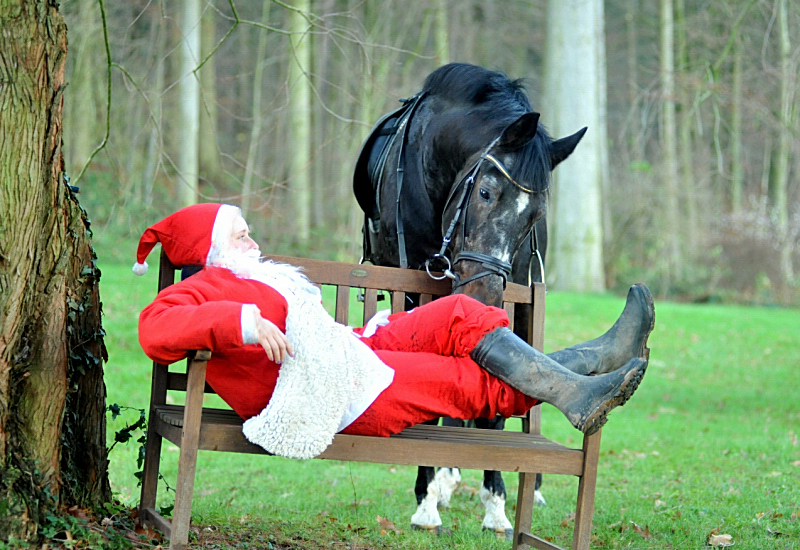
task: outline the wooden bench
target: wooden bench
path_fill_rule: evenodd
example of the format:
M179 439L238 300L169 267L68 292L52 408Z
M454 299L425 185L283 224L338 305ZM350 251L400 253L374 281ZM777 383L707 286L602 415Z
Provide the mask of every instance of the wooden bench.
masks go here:
M329 448L317 458L376 463L457 467L468 469L518 472L520 476L513 541L513 550L527 545L539 549L560 548L530 533L532 521L536 473L573 475L580 478L575 513L575 524L572 549L589 548L601 432L584 438L582 449L571 449L542 437L540 429L540 406L536 406L524 417L522 432L499 431L418 425L388 439L338 434ZM154 363L140 510L141 521L153 526L170 538L172 550L182 550L187 546L198 450L267 454L262 448L247 441L241 432L242 420L231 410L202 408L204 392L214 392L205 383L206 363L210 357L210 351L198 351L186 362L186 373L170 372L167 366ZM389 291L392 311L402 311L406 293L419 293L423 304L450 291L450 281L434 281L425 272L287 257L271 256L273 260L304 267L306 276L319 285L336 285L335 319L348 325L351 288L364 289L363 312L366 321L378 310L378 290ZM529 342L538 349L543 349L545 285L529 287L509 283L504 296L504 307L513 321L515 308L524 308L529 316ZM156 500L162 439L166 439L181 448L172 521L162 517L156 510ZM162 251L159 278L159 290L173 284L176 270ZM185 391L185 406L167 404L167 390Z

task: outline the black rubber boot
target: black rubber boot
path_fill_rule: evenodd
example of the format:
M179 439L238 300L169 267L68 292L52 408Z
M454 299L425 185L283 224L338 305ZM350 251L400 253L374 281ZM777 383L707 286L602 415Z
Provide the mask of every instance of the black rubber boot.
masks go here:
M647 366L647 360L636 357L612 373L589 377L576 374L565 368L544 354L533 348L507 328L501 327L486 335L470 353L473 360L483 368L528 396L553 405L561 411L577 429L587 434L595 433L606 422L608 412L626 402L638 387Z
M552 353L547 356L572 372L583 375L609 373L621 367L637 356L649 360L649 349L646 345L649 335L654 328L655 314L652 295L644 284L636 284L630 288L624 310L613 326L603 335L593 340Z

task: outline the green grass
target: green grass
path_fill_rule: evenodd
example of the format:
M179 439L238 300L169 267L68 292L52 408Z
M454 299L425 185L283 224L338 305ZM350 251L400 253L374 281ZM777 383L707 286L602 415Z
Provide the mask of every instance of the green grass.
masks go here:
M613 413L603 433L593 532L593 548L701 548L713 530L731 535L738 549L800 549L800 407L797 403L800 380L800 311L787 309L656 302L656 328L650 339L651 361L644 382L631 402ZM415 506L413 491L415 468L316 460L299 461L270 457L200 452L192 517L203 541L218 548L420 548L507 549L511 544L480 533L482 510L477 494L482 473L463 471L464 481L442 519L452 534L434 539L407 528ZM103 265L101 288L110 359L105 368L109 403L146 409L150 383L150 366L139 348L136 333L138 312L153 298L157 273L135 278L127 266ZM595 337L611 325L623 307L625 297L548 292L546 350L552 350ZM572 522L568 520L578 481L561 476L545 476L543 491L549 505L534 510L534 531L567 548L571 543ZM112 488L123 503L136 504L138 497L135 444L130 443L112 450L110 471ZM543 407L544 433L564 444L579 446L580 436L554 408ZM162 472L170 485L175 485L177 449L165 443ZM513 518L517 484L516 475L506 474L509 515ZM133 422L138 413L129 413L109 424L109 438L128 421ZM382 534L377 515L392 521L402 533ZM170 505L172 496L161 485L160 505Z

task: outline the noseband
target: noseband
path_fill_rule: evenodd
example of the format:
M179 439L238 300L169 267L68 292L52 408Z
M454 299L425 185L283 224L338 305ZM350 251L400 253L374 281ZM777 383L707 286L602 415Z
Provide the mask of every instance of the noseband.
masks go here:
M446 256L446 252L457 224L463 215L464 219L461 225L462 238L461 242L463 248L465 242L466 232L466 216L475 182L478 174L484 161L490 161L506 179L519 189L528 194L537 194L537 191L522 186L513 179L501 161L488 152L498 143L499 137L494 139L484 151L465 177L451 191L446 202L444 212L449 207L458 189L462 189L461 195L458 201L455 214L444 236L440 251L425 262L426 270L430 277L438 280L449 278L454 281L453 290L481 278L494 275L502 278L504 291L512 268L511 264L500 259L483 253L463 250L459 251L451 263L450 259ZM452 269L460 261L470 261L480 263L484 269L462 280ZM442 258L447 264L442 276L434 276L431 272L430 262Z

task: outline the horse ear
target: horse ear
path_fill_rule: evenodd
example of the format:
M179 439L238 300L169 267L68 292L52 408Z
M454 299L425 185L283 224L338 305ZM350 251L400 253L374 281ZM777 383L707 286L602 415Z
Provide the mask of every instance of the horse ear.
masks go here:
M574 150L588 129L585 127L572 135L556 140L551 143L551 170L568 157Z
M523 115L515 121L505 128L498 143L498 147L509 151L515 151L521 148L534 138L538 129L539 113L531 112Z

